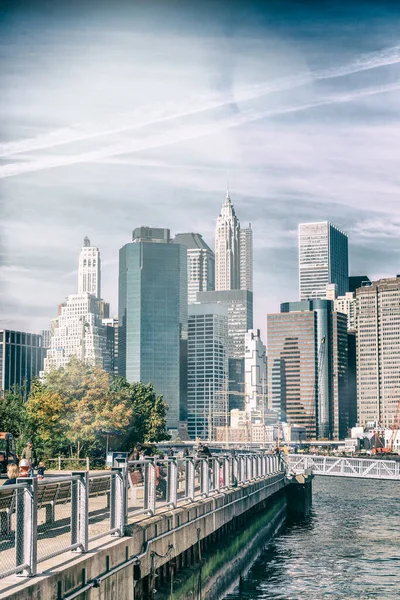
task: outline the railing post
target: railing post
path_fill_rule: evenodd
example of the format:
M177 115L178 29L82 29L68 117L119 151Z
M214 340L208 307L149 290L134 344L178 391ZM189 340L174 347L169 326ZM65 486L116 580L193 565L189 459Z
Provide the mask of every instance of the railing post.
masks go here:
M58 459L58 469L60 472L61 468L61 456L59 456Z
M194 458L186 458L185 461L185 497L193 501L195 494L195 477Z
M26 483L26 489L17 489L16 518L16 539L15 543L16 551L16 566L24 565L21 576L28 577L36 575L37 569L37 491L38 482L37 478L18 478L16 483Z
M125 493L124 476L122 468L111 468L110 493L110 530L116 529L118 530L111 535L122 537L124 535L125 515Z
M209 493L209 470L208 459L201 459L201 492L202 496L207 497L208 497Z
M220 460L219 458L214 458L213 461L213 473L214 483L213 488L218 492L220 489L220 471L221 467Z
M156 475L155 464L153 460L148 460L143 463L144 479L144 509L152 515L154 515L156 511Z
M79 480L71 481L71 544L80 544L74 551L81 552L87 552L88 548L88 518L89 508L88 504L89 492L89 475L88 471L81 471L77 472L72 472L72 476L78 476Z
M175 458L168 460L167 467L167 492L168 504L173 508L175 508L177 504L178 476L178 472L176 459Z
M90 465L89 458L87 455L86 460L86 470L89 471L90 469Z
M230 465L231 461L230 457L225 457L224 460L223 470L224 472L224 487L226 488L230 488L231 486L231 480L230 476L231 470Z
M238 463L238 457L234 455L232 458L232 486L237 486L239 482Z

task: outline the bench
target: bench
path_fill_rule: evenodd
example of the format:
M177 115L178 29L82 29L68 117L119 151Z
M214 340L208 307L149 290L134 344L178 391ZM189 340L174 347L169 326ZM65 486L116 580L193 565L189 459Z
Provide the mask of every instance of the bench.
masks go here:
M12 515L15 509L16 497L16 490L12 489L8 489L8 486L2 487L0 489L0 533L1 537L9 535L11 531L11 521Z
M38 487L38 509L44 508L46 512L46 523L50 523L55 521L55 506L58 504L65 504L71 500L71 481L64 481L66 482L50 483L41 483Z

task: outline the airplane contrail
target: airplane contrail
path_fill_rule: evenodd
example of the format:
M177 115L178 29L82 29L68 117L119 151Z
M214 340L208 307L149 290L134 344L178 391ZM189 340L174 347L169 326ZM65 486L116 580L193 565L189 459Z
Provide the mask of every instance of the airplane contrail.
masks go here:
M186 126L181 129L151 135L144 139L137 139L129 140L77 155L59 156L28 162L21 162L0 167L0 178L10 177L26 173L59 167L98 161L115 156L157 148L214 134L226 129L234 128L264 118L298 112L325 105L348 102L360 97L374 95L400 89L400 80L399 82L358 91L334 95L310 102L285 108L269 109L264 111L248 110L221 119L217 122L206 124Z
M267 84L263 83L249 86L234 95L219 95L212 93L185 99L180 103L173 102L153 107L143 119L143 109L139 108L132 113L116 115L113 118L114 123L104 128L95 123L78 124L74 127L59 129L44 135L15 142L0 144L0 156L7 157L21 153L45 149L76 142L93 139L103 136L121 133L167 121L191 116L232 104L256 99L266 95L297 88L314 81L337 78L368 70L400 63L400 44L383 50L377 53L370 53L362 55L356 60L346 65L302 73L296 76L286 77Z

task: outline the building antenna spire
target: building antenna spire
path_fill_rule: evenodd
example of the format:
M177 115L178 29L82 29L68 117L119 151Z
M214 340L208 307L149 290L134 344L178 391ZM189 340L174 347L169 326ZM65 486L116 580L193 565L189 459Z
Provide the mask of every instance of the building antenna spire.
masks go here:
M227 198L231 197L229 195L229 169L227 169Z

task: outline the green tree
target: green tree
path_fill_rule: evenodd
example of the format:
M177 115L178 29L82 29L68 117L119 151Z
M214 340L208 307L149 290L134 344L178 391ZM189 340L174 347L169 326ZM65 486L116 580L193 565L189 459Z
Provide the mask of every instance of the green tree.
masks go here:
M46 376L45 381L37 385L29 397L27 409L38 436L48 451L60 451L69 446L71 456L78 458L82 453L94 455L99 452L102 444L100 431L108 429L124 432L131 421L130 409L111 392L109 374L95 366L89 366L74 358L64 368L51 370Z
M24 446L30 433L30 425L26 409L26 404L23 397L23 393L20 387L16 385L5 392L4 396L0 396L0 431L11 433L16 440L17 446L17 451L20 452Z
M129 411L130 417L130 422L127 428L125 437L122 443L124 449L131 450L133 446L139 443L150 442L150 443L171 439L166 428L166 413L168 408L161 396L157 396L155 392L152 384L134 383L130 383L124 378L120 377L116 377L112 382L110 386L111 393L117 397Z

